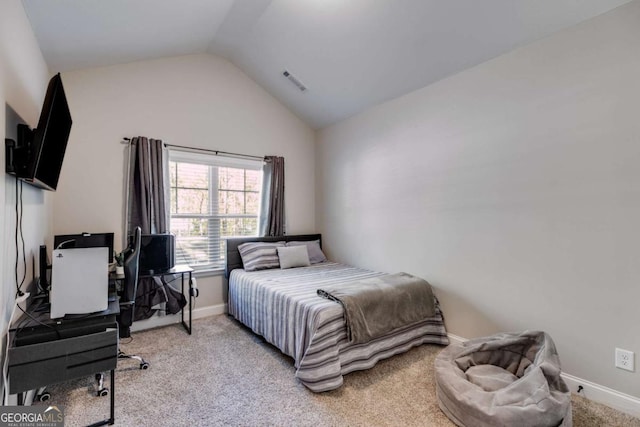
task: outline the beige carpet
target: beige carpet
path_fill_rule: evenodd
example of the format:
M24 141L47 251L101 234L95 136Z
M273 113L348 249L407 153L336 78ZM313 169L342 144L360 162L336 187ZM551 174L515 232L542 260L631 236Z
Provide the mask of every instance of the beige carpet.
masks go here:
M178 325L133 334L133 341L122 346L124 350L141 354L151 365L149 370L141 371L134 361L122 361L116 373L116 425L126 426L454 426L439 409L435 397L433 361L442 347L425 345L379 363L371 370L352 373L345 377L345 384L339 390L315 395L296 381L291 360L227 316L221 315L195 321L191 337ZM94 389L92 378L51 387L52 403L65 405L66 426L86 425L107 417L109 400L92 396ZM574 395L573 402L574 426L640 426L640 420Z

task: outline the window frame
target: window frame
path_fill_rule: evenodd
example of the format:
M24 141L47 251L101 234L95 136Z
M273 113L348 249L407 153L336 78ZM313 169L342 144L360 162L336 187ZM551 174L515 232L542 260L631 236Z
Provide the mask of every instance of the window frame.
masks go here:
M168 159L168 175L167 200L169 200L167 207L169 222L169 230L171 230L171 219L202 219L207 221L210 230L220 230L220 222L226 218L256 218L258 226L255 236L257 238L260 218L260 205L257 215L249 214L228 214L220 213L218 204L219 188L219 168L224 167L248 170L262 171L264 161L250 159L224 156L219 154L212 154L174 149L170 149ZM171 214L171 192L173 188L179 189L179 186L172 186L170 177L171 171L170 162L196 164L208 166L208 182L209 214ZM211 260L206 264L190 265L197 272L219 272L224 271L225 255L221 242L231 237L253 237L251 236L219 236L215 238L209 236L207 246L210 254L215 253L212 248L218 245L222 258L220 263ZM245 205L247 192L256 193L261 201L262 186L256 191L246 191L246 173L245 175L244 190L225 190L244 193ZM219 224L210 224L216 220Z

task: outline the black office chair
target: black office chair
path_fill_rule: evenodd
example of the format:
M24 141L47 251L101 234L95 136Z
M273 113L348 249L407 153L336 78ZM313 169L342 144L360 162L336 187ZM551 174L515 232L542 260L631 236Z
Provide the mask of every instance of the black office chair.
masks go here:
M141 240L141 227L136 227L132 241L129 247L125 250L124 263L124 277L122 289L119 295L120 314L116 317L119 329L119 338L130 338L130 328L133 322L134 308L137 290L139 271L139 263ZM148 369L149 365L141 356L127 354L118 349L118 359L134 359L140 362L139 369ZM98 383L98 387L97 396L105 396L108 394L108 389L104 385L104 375L101 373L96 375L96 379Z
M135 301L137 293L137 289L139 274L139 264L141 241L141 227L136 227L134 234L132 243L125 255L124 264L124 283L122 293L120 296L120 313L117 317L119 328L119 338L130 338L130 328L133 322ZM118 358L122 359L124 358L137 359L140 363L140 369L147 369L150 365L141 358L143 357L132 355L127 355L119 350Z

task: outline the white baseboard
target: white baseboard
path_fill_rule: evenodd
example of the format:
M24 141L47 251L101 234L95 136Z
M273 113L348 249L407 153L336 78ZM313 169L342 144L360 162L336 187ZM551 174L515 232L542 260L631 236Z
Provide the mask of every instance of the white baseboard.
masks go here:
M181 317L179 313L178 314L168 315L155 315L151 318L139 321L133 323L131 330L132 332L136 332L158 327L179 323L181 322ZM219 305L208 306L194 309L192 313L192 318L193 320L215 315L227 313L227 304L217 304ZM188 321L188 312L185 311L185 321Z
M572 393L577 393L578 387L582 385L583 389L579 394L588 399L600 403L636 417L640 418L640 399L615 390L574 376L563 372L561 375L565 381Z
M193 319L197 319L215 315L223 314L227 313L228 309L227 308L227 304L219 304L217 305L209 306L193 309Z
M447 333L448 337L452 345L453 344L461 344L466 341L467 341L467 339L450 333Z
M640 399L635 397L572 375L562 372L561 376L565 381L572 393L576 394L580 385L583 388L579 394L588 399L605 405L638 418L640 418ZM468 339L452 334L448 334L448 338L452 344L461 344Z

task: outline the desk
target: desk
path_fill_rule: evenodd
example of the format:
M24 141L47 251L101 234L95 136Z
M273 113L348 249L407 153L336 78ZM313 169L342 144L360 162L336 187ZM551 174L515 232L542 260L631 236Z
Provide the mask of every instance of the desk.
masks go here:
M168 271L160 272L139 273L139 278L163 277L173 275L181 275L181 292L184 297L185 295L185 275L188 275L189 292L188 301L188 310L189 324L185 322L184 306L181 311L181 322L187 332L191 335L192 331L192 307L193 299L197 297L197 288L192 288L192 277L193 269L187 265L177 265Z
M9 338L8 369L10 394L16 394L72 379L79 378L110 370L110 417L91 426L99 426L114 423L115 383L115 373L118 351L118 327L115 316L119 313L119 301L110 301L107 310L87 315L68 315L60 319L50 319L48 311L37 311L40 305L35 303L28 310L34 319L23 316L11 325Z

